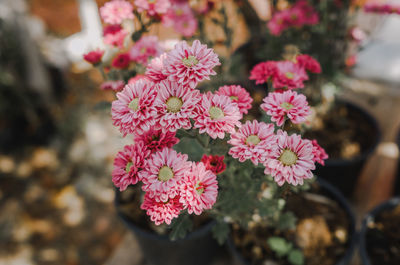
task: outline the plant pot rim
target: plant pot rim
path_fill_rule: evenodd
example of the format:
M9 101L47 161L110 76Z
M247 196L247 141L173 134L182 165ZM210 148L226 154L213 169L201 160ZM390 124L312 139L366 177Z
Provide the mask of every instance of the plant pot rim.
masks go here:
M355 162L364 160L368 158L374 151L378 145L381 140L382 135L381 130L378 123L374 117L366 110L355 103L345 99L337 99L336 102L339 103L344 104L346 107L354 109L359 112L363 114L366 119L376 130L376 136L373 142L369 148L363 152L356 156L350 159L338 158L328 159L324 162L326 166L333 166L347 164L351 164Z
M393 209L395 207L400 204L400 197L394 197L380 204L367 213L362 222L361 231L360 229L359 236L359 242L360 254L362 262L362 264L367 265L372 265L369 258L366 248L366 233L368 229L368 224L373 221L376 215L385 210Z
M204 225L199 228L194 230L186 235L186 237L182 239L178 239L173 241L170 239L168 235L160 235L150 231L144 229L134 224L134 222L126 215L119 210L119 199L120 191L117 189L115 189L115 195L114 204L118 215L126 226L133 231L138 234L145 237L151 238L155 240L166 241L173 243L184 242L184 241L196 239L202 237L206 232L211 230L212 227L216 224L215 220L211 220Z
M346 265L351 259L354 253L358 239L356 228L356 222L354 213L346 199L339 190L332 185L326 181L318 177L317 181L323 189L327 190L335 199L343 209L346 213L349 219L349 226L348 233L351 238L348 243L348 247L345 253L334 265ZM229 248L233 253L234 256L244 265L250 265L236 249L233 242L231 235L227 239L227 244Z

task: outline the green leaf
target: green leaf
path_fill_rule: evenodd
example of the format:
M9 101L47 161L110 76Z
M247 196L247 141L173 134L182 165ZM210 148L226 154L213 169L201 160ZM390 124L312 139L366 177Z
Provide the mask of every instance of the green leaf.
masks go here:
M286 239L279 237L271 237L269 238L268 238L267 242L271 249L280 257L288 255L288 254L292 249L293 246L292 243L286 241Z
M297 219L295 215L291 212L285 212L280 215L277 222L278 229L283 230L289 229L293 229L295 228Z
M290 251L288 256L288 260L291 264L296 265L303 265L304 263L304 257L303 253L299 250L298 249L294 249Z
M180 142L173 147L176 151L186 154L189 156L189 160L196 161L200 161L205 151L203 148L196 139L185 137L180 140Z
M178 218L174 219L170 226L171 230L169 237L170 237L170 240L174 241L178 239L182 239L185 238L186 234L193 229L193 223L190 219L188 214L181 214Z
M230 225L223 221L219 221L212 229L213 235L220 245L224 244L224 243L228 237L230 230Z

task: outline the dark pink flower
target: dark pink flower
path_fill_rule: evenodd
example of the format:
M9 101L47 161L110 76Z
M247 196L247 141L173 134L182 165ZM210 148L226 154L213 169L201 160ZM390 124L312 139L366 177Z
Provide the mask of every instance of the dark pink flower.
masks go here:
M180 141L179 140L179 139L175 137L176 133L168 131L164 133L161 129L157 130L153 128L151 128L151 129L147 131L140 134L135 134L134 139L135 142L138 143L142 142L145 146L148 149L152 152L156 152L160 151L165 148L171 148Z
M298 64L304 68L306 70L312 73L321 73L321 67L318 61L316 60L312 57L308 55L304 54L296 56L297 65Z
M90 52L83 55L84 60L85 60L90 63L94 65L99 64L101 62L103 54L104 54L104 50L96 49L97 50L90 51Z
M164 222L169 225L174 218L178 217L183 207L182 203L180 203L180 197L176 196L172 198L165 202L157 201L152 196L151 198L147 192L144 197L144 200L141 206L140 206L142 210L146 210L147 215L149 215L151 220L157 225L164 223Z
M313 161L316 162L317 162L322 165L325 165L324 160L328 159L329 157L328 155L322 147L318 144L316 140L313 140L311 141L313 146L313 151L312 151L314 156Z
M239 111L243 114L247 114L249 109L251 109L253 100L249 93L246 90L246 89L238 85L231 85L227 86L227 85L219 88L216 92L217 95L224 95L230 97L231 100L238 105Z
M250 73L250 80L255 80L257 84L261 84L266 83L275 76L277 71L276 62L272 61L267 61L258 64L254 66Z
M280 61L276 63L277 72L273 78L273 86L275 89L284 88L291 89L304 88L304 81L308 80L308 76L305 71L303 67L290 61Z
M125 85L125 82L121 80L116 80L118 81L107 81L101 84L101 89L104 90L108 90L119 91L123 89Z
M118 54L112 61L111 65L115 68L120 69L124 69L129 67L131 60L130 62L130 57L128 53L120 53L122 54Z
M212 155L203 155L201 162L203 162L207 170L211 170L214 174L220 174L224 172L226 168L226 164L224 162L224 156Z

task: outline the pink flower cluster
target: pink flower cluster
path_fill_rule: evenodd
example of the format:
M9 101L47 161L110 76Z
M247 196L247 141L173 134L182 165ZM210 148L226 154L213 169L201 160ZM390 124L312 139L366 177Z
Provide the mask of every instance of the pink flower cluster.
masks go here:
M269 29L271 34L277 36L287 29L291 27L301 27L305 25L316 25L319 21L319 16L312 6L308 4L307 0L298 0L291 8L278 12L274 13L273 16L267 25Z
M364 11L368 13L391 14L400 14L400 6L398 5L389 4L373 3L368 3L364 5Z
M254 66L250 74L250 80L255 80L257 84L262 84L271 81L273 88L278 89L289 89L304 88L304 81L308 80L309 77L306 71L313 73L321 73L321 66L315 59L308 55L298 55L295 59L295 61L270 61L262 62Z
M181 1L174 3L171 7L162 18L162 22L165 27L174 27L175 31L181 34L186 37L190 37L193 36L197 29L198 23L192 10L187 1Z

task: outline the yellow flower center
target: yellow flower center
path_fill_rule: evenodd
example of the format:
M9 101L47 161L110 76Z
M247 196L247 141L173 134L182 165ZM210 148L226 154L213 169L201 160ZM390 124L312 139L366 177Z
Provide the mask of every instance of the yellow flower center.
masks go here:
M158 176L158 180L165 182L169 180L174 177L174 174L171 168L167 166L163 166L159 171Z
M234 101L238 100L238 97L236 96L230 96L230 98L233 102Z
M287 110L291 110L294 106L291 104L287 102L283 102L281 105L281 107Z
M174 97L171 97L166 101L167 109L170 112L176 113L179 112L183 104L183 101L179 98L172 96Z
M129 103L128 107L134 111L137 111L139 108L139 98L135 98Z
M214 119L219 119L225 116L224 115L224 114L221 108L214 106L212 106L209 110L209 114L211 118L211 119L216 120Z
M294 73L290 72L286 72L285 75L288 79L293 79L294 77Z
M287 166L291 166L295 164L296 164L297 160L298 159L297 154L292 151L288 149L284 149L279 158L279 160L283 165Z
M148 0L149 5L150 4L153 4L157 1L155 0Z
M128 162L125 169L126 172L129 173L131 168L133 164L132 162Z
M184 12L183 11L182 9L178 9L175 11L175 15L178 16L182 16Z
M246 144L249 145L256 145L261 141L259 137L256 135L250 135L246 140Z
M188 58L183 58L182 61L184 65L188 67L192 67L196 65L198 62L198 61L195 56L189 55L191 56L186 57Z
M195 186L195 189L197 193L198 194L200 195L204 192L205 188L203 184L202 182L201 184L200 180Z
M140 50L141 55L142 54L145 54L146 52L146 48L144 47L143 46Z

